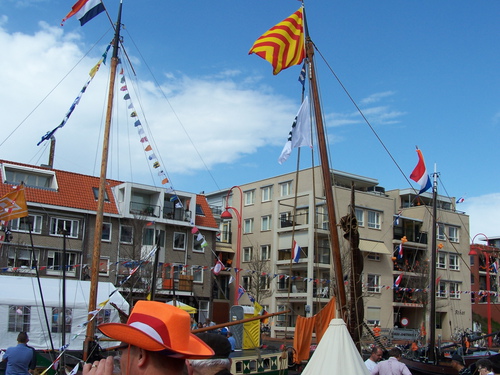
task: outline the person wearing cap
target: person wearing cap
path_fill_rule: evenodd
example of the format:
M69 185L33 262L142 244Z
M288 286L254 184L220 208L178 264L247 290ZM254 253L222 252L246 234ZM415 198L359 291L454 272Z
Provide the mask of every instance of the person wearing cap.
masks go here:
M217 333L201 333L196 335L214 350L214 356L209 359L194 359L187 360L188 374L191 375L231 375L230 368L231 370L231 360L229 356L231 352L231 346L227 338Z
M465 367L465 363L463 357L457 354L454 354L451 359L451 367L458 372L459 375L470 375L471 373L470 369L469 369Z
M189 358L202 359L214 356L214 350L190 331L190 317L188 313L174 306L159 302L151 301L138 301L134 307L126 323L108 323L102 324L97 327L103 334L117 341L121 341L120 371L122 375L163 375L167 373L171 375L182 375L185 365L185 360ZM96 361L92 364L86 364L83 369L83 375L112 375L114 370L113 357L109 357L100 361Z

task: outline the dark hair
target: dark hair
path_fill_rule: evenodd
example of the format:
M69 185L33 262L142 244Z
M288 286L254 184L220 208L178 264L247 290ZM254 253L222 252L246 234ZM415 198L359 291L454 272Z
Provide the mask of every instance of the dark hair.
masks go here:
M390 357L401 357L402 353L402 352L399 348L395 347L393 348L391 348L388 353Z
M485 358L481 359L476 362L476 367L477 369L481 368L485 368L489 371L492 371L493 367L493 365L491 361Z
M27 343L29 341L28 336L26 332L21 332L18 334L17 341L20 343Z
M371 354L375 354L376 353L380 350L382 350L381 348L377 346L373 346L371 352Z

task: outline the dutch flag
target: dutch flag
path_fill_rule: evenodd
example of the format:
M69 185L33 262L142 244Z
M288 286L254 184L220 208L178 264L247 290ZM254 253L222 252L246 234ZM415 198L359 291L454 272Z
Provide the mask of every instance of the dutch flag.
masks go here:
M432 186L431 181L427 172L427 171L422 153L418 148L417 151L419 160L415 168L411 174L410 178L419 184L421 187L419 194L421 194L426 191Z
M397 278L394 283L394 288L398 288L401 282L403 275L404 274L400 274Z
M299 262L300 258L301 249L300 247L294 239L292 253L292 257L295 263Z

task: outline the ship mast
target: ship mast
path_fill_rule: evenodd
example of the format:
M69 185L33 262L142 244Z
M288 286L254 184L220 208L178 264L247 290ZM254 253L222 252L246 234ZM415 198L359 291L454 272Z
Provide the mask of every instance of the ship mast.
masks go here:
M430 261L431 269L429 285L430 312L429 327L429 346L430 350L428 356L429 362L434 363L436 359L435 352L435 340L436 312L436 273L437 251L437 175L436 166L435 164L433 176L433 188L432 195L433 199L432 216L432 225L433 227L431 233L432 237L431 244L431 257Z
M109 142L115 81L118 62L118 51L120 39L120 33L122 9L122 0L120 0L118 15L113 43L113 52L111 62L107 109L103 141L98 200L95 225L93 247L91 269L91 281L89 303L89 312L87 329L83 351L83 359L86 361L91 353L91 343L93 342L95 333L95 319L92 319L93 315L90 313L96 310L96 305L99 276L99 269L103 218L106 184L106 177L108 160Z
M314 114L316 122L316 127L322 174L324 186L328 217L329 224L330 240L334 266L338 297L337 302L340 313L340 317L347 323L348 319L347 311L346 294L344 286L339 239L334 198L333 197L333 180L329 165L325 134L322 114L319 97L314 63L313 59L314 53L314 47L312 42L308 35L306 35L306 51L309 67L309 73L312 101L314 108Z

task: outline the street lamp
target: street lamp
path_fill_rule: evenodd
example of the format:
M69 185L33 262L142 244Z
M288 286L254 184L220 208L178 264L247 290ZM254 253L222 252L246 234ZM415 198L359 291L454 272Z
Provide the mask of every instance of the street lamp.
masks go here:
M488 237L482 233L478 233L473 237L470 251L468 255L477 255L481 254L485 257L486 275L487 304L487 334L491 336L492 331L491 324L491 310L490 291L491 287L490 282L490 253L494 249L490 249ZM483 235L486 240L488 245L475 245L474 242L475 238L479 235ZM492 337L488 335L488 347L492 347Z
M226 196L226 204L225 211L220 215L221 219L232 219L233 217L229 209L236 215L237 225L237 238L235 260L235 285L234 300L233 304L238 306L238 292L240 283L238 274L240 266L241 258L242 232L242 218L241 214L243 205L243 194L241 188L238 186L233 186L228 192ZM233 189L238 189L241 195L240 202L240 206L238 211L235 207L229 206L229 197Z

